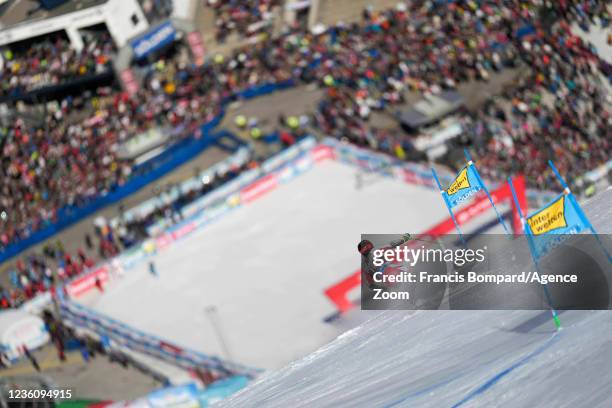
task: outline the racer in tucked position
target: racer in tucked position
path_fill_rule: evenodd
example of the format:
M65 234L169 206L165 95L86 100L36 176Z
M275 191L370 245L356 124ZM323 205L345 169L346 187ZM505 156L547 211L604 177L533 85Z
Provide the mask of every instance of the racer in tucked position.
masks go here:
M362 279L364 279L370 289L381 289L385 290L388 288L382 283L376 282L374 279L374 273L382 270L386 265L378 266L374 266L374 246L372 242L364 239L365 240L360 241L357 248L361 256L361 263ZM380 249L391 249L403 244L412 239L411 234L407 233L402 235L402 237L393 241L387 246Z

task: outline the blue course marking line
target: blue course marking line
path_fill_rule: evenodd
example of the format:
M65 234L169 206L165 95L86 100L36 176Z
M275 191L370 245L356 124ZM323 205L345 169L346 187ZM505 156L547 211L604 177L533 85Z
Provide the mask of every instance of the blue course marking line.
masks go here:
M477 370L479 368L486 367L504 358L503 356L498 356L482 364L478 367L473 368L460 371L454 375L452 375L441 381L425 388L416 391L410 394L404 396L397 400L385 405L385 408L390 408L408 400L413 399L428 393L438 388L442 387L459 379L472 372Z
M446 385L460 378L467 373L461 373L455 376L450 377L438 383L432 385L428 387L424 388L404 397L385 406L385 408L390 408L396 406L401 403L407 400L415 398L428 393L436 389Z
M510 367L497 374L491 379L487 381L484 385L476 389L462 400L453 406L454 408L459 406L475 396L485 391L511 371L527 362L531 358L540 353L556 340L561 333L562 332L556 332L541 346L533 352L524 357ZM416 391L386 405L385 408L389 408L394 407L408 400L419 397L453 382L480 368L486 367L504 358L503 356L500 356L472 369L460 372L441 381L425 388Z
M492 377L483 384L471 392L461 400L451 407L456 408L462 405L476 396L485 392L500 380L514 370L524 365L530 360L541 353L560 338L562 332L557 332L538 348L513 364Z

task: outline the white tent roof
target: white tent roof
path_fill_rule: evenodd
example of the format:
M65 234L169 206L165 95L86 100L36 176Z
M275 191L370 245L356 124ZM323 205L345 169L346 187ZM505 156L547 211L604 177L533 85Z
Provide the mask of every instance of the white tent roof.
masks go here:
M49 337L43 321L40 317L33 315L21 310L8 310L0 313L0 349L7 353L10 358L16 358L20 353L20 348L24 343L30 350L39 347L47 342Z

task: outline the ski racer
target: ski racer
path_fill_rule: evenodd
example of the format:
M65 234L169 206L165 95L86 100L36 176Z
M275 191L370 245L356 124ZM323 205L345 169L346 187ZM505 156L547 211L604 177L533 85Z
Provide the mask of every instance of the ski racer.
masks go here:
M365 239L360 241L357 248L359 253L361 254L361 264L362 278L364 278L370 289L377 288L385 289L387 288L383 285L374 281L374 273L380 271L384 266L380 267L374 266L374 256L373 252L374 246L371 241ZM412 239L411 234L407 233L400 238L391 242L388 246L381 248L383 250L397 247Z

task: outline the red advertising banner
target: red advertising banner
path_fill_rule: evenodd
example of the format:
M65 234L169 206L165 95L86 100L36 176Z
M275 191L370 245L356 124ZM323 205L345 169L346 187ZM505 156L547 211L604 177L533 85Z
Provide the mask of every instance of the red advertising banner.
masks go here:
M108 270L106 266L103 266L91 272L72 281L66 288L68 295L72 297L77 297L87 292L96 286L96 281L99 280L101 284L105 284L109 278Z
M167 233L163 233L163 234L155 238L155 246L157 250L161 250L164 249L169 246L174 239L171 234Z
M331 159L335 159L335 155L334 151L331 147L323 145L316 145L311 151L312 158L313 158L315 162L319 162L323 160Z
M277 178L275 174L270 174L263 177L240 191L241 201L247 203L251 202L270 191L276 188L278 184Z

